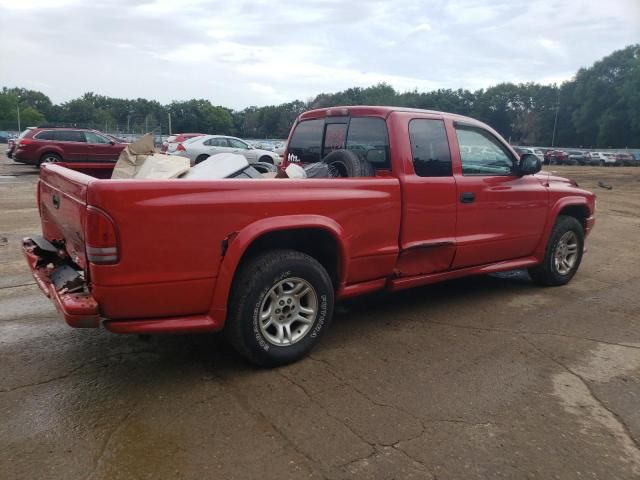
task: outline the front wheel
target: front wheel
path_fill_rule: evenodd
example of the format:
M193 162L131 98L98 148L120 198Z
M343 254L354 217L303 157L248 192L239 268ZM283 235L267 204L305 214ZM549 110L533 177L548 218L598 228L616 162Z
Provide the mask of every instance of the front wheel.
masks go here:
M560 215L557 220L548 242L543 263L529 269L529 273L533 281L539 284L547 286L557 286L566 284L571 280L577 271L582 259L584 243L584 229L580 222L574 217Z
M237 351L251 362L264 367L272 367L295 362L308 354L330 324L333 312L334 294L332 282L325 268L311 256L292 250L274 250L259 255L247 261L240 269L234 282L226 328L227 338Z

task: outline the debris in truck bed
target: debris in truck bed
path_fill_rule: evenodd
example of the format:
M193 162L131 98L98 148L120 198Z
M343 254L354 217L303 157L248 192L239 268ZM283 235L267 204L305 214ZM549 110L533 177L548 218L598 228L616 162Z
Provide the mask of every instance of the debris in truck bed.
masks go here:
M250 166L246 158L242 155L230 153L221 153L212 156L197 164L184 174L181 178L190 180L197 179L203 180L208 179L236 178L262 178L259 172Z
M176 178L190 169L190 160L186 158L178 156L161 154L155 153L152 135L148 134L137 141L129 145L122 151L113 171L111 179L167 179Z

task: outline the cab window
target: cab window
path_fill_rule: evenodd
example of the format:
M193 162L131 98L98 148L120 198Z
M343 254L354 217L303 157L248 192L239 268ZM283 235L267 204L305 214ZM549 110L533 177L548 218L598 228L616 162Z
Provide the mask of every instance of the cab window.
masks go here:
M413 160L413 164L416 175L423 177L437 177L452 176L452 169L450 151L443 120L433 119L413 119L409 124L409 130Z
M505 175L511 175L514 167L514 160L512 156L502 144L489 132L481 128L463 125L456 125L455 128L460 150L462 165L462 171L463 175L482 175L486 176Z

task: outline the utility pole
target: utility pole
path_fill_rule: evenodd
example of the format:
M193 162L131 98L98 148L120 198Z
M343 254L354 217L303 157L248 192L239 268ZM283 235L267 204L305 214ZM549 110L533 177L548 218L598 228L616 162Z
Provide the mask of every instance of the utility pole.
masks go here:
M168 135L171 136L172 134L171 116L171 114L172 113L168 112Z
M555 141L557 124L559 109L560 88L559 86L558 88L558 92L556 104L556 111L555 115L553 131L552 138L551 147L555 147Z
M18 130L19 134L21 131L21 123L20 114L20 110L19 105L20 97L18 94L17 99L17 114Z

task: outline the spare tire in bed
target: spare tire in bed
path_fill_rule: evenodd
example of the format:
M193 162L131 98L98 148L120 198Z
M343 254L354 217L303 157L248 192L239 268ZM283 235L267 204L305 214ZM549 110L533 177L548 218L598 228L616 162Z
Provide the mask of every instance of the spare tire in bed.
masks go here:
M356 177L370 177L375 176L375 171L371 163L361 157L352 150L340 149L329 153L322 161L329 165L329 176L334 177L345 177L349 178Z

